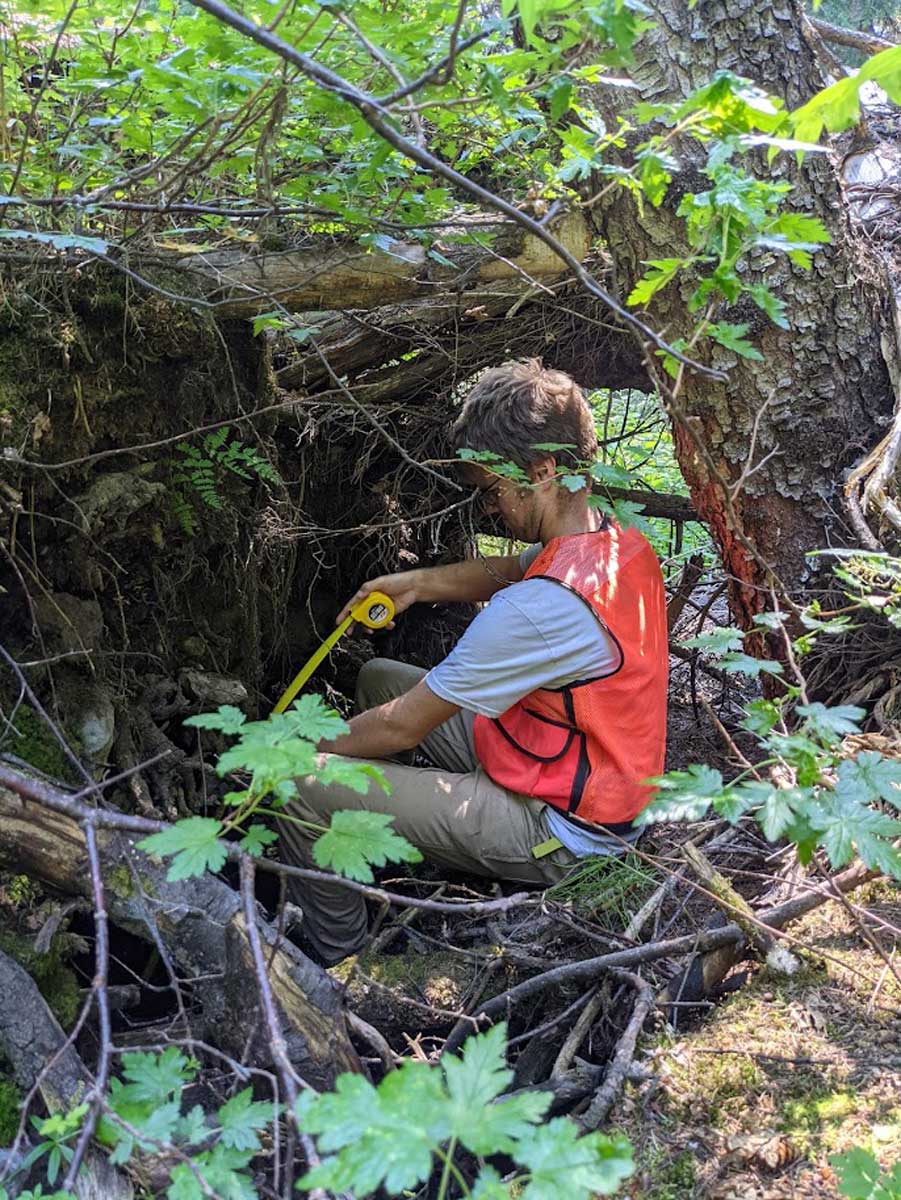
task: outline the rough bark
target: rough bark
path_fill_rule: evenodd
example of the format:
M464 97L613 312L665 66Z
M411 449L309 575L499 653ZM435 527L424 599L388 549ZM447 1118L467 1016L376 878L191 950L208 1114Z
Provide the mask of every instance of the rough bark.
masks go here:
M713 318L751 322L750 335L765 361L750 362L718 346L709 353L712 364L729 372L725 384L687 374L682 400L724 477L734 484L746 464L755 416L766 406L760 421L754 463L773 455L743 486L735 504L740 529L728 517L721 492L683 428L676 429L677 454L697 509L715 535L731 578L733 611L746 620L766 604L766 574L744 549L736 534L743 533L792 592L801 591L808 571L807 550L850 538L840 519L842 474L874 444L895 403L880 340L890 327L881 269L851 227L833 157L814 153L799 167L789 155L779 156L770 167L760 158L761 173L793 184L789 207L817 215L830 231L834 243L815 254L812 270L804 271L765 250L748 256L747 277L765 281L788 304L789 331L778 329L750 303L722 309ZM824 83L814 55L801 33L800 11L794 0L738 0L724 7L718 0L704 0L692 8L676 0L657 0L653 10L658 25L639 41L634 77L643 101L679 101L721 69L749 77L796 107ZM643 260L687 251L681 220L674 214L683 193L705 191L709 183L700 173L706 152L688 140L678 147L680 171L661 208L639 210L625 194L609 192L592 211L614 258L623 295L644 271ZM695 283L670 286L654 298L653 316L671 339L689 334L696 321L685 302ZM598 104L610 113L618 100L603 95Z
M256 1001L257 989L239 895L223 881L210 875L174 883L167 882L165 868L134 847L134 839L108 831L99 831L98 838L110 919L117 925L153 942L158 938L181 972L197 979L192 992L200 1001L206 1039L241 1057L250 1040L255 1061L267 1061L268 1049ZM360 1064L347 1036L339 986L322 970L260 919L263 940L273 948L269 966L270 982L283 1019L288 1053L302 1075L314 1085L329 1086L340 1071L360 1070ZM65 816L24 801L6 788L0 788L0 857L52 887L71 895L90 895L84 835L78 824Z

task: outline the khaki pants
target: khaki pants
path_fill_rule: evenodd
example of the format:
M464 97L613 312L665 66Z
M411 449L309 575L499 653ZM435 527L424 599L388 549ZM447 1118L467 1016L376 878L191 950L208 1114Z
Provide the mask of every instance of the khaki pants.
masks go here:
M531 849L551 837L544 818L545 803L501 789L484 773L475 759L472 715L462 711L427 735L419 749L435 767L426 768L379 761L390 788L389 795L374 785L365 796L339 785L325 786L310 777L298 781L298 798L287 805L286 814L327 825L332 812L364 809L393 815L395 829L434 862L457 871L538 887L547 887L561 880L579 859L563 847L536 860ZM289 880L289 894L304 910L304 933L327 965L357 951L367 939L367 910L362 896L338 884ZM356 700L358 712L377 706L408 691L427 673L422 669L384 658L365 663L358 678ZM282 820L279 824L281 849L287 861L302 865L311 865L311 840L300 825Z

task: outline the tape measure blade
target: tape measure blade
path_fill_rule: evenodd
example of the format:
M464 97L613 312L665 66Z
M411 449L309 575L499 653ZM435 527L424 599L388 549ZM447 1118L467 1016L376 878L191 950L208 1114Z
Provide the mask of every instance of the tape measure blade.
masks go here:
M349 627L353 621L353 617L347 617L319 647L307 661L294 678L273 709L273 713L281 713L285 710L344 633Z

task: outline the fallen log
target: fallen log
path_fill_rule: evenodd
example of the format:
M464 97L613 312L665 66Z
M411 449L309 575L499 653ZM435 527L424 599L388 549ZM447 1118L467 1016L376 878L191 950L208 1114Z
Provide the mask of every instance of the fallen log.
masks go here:
M135 847L136 838L117 831L98 829L97 838L110 922L156 944L192 982L192 994L200 1003L204 1039L241 1058L249 1042L255 1062L268 1065L270 1048L259 1010L258 989L240 896L222 880L210 875L169 883L164 867ZM327 974L260 918L272 989L282 1023L288 1058L312 1086L330 1087L339 1072L362 1070L346 1029L340 988ZM76 819L24 799L0 785L0 859L65 894L91 897L84 832Z
M207 303L215 304L218 316L245 317L272 310L275 303L292 312L343 309L367 309L417 298L433 297L440 292L484 289L496 281L519 280L522 295L534 288L536 283L562 278L569 273L564 263L543 242L510 221L470 219L444 231L445 240L432 249L422 244L384 237L372 250L355 242L322 239L307 246L254 255L230 248L200 252L168 262L167 270L178 269ZM554 234L577 259L584 260L590 249L590 230L580 212L564 213L554 225Z
M91 1086L91 1076L74 1047L70 1043L28 972L0 950L0 1047L16 1081L27 1094L35 1089L50 1112L67 1111L80 1102ZM75 1194L78 1200L132 1200L134 1193L131 1183L99 1153L88 1151L75 1183ZM11 1179L20 1164L15 1145L5 1157L0 1156L0 1184L6 1186L12 1196L18 1194Z

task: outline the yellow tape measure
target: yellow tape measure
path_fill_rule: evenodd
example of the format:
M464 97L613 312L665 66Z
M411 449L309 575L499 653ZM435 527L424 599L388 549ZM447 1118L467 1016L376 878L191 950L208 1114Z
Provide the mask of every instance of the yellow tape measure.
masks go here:
M316 669L342 636L352 624L358 623L372 629L380 629L389 624L395 615L394 603L388 595L375 590L354 607L349 615L320 646L308 660L297 674L274 707L273 712L280 713L285 710Z

